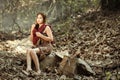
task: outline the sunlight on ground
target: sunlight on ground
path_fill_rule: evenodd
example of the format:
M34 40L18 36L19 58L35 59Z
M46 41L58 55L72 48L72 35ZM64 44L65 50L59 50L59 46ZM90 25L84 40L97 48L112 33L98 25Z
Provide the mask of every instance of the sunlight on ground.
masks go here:
M23 54L27 52L25 51L32 46L32 45L31 41L27 38L25 38L21 40L13 40L15 41L8 40L4 42L1 42L0 47L1 52L3 50L4 51L11 52L16 54L23 53Z

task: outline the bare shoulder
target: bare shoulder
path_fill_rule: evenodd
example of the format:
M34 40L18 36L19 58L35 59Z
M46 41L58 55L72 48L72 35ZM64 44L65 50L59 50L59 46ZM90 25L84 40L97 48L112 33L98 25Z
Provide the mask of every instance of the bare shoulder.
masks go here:
M51 30L50 26L47 25L46 28L46 30Z
M47 25L45 29L45 33L46 32L52 31L51 30L50 26Z

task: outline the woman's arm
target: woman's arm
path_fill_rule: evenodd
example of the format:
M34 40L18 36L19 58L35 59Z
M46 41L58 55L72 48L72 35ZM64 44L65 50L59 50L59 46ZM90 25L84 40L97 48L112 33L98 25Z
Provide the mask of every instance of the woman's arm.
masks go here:
M48 35L46 36L38 32L36 32L36 35L41 38L45 40L46 41L51 41L49 42L53 41L53 35L50 27L48 26L46 26L45 31L45 33Z
M33 30L35 26L35 25L34 23L31 27L30 36L30 41L33 41Z

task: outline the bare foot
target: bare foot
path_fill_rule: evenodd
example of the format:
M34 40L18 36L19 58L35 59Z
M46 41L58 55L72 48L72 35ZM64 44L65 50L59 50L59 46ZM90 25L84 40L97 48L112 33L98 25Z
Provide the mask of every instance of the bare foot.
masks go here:
M41 74L41 70L37 70L39 71L35 72L35 75L40 75Z
M26 71L28 72L33 70L30 68L31 69L27 68Z
M42 73L41 72L41 70L37 71L38 74Z

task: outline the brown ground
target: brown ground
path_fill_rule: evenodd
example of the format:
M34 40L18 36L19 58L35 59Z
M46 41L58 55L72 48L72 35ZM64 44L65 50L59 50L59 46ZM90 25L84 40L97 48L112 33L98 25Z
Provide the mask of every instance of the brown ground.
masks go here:
M72 22L72 23L69 27L67 35L66 33L65 35L63 31L55 31L56 41L54 45L55 49L53 50L64 50L69 49L71 54L77 53L80 54L76 57L80 58L79 57L87 62L89 62L88 63L96 73L96 75L95 76L91 76L79 75L78 78L84 80L119 80L120 78L120 16L119 12L117 13L106 13L95 12L87 14L81 16L83 17L76 16ZM17 38L22 38L19 36L18 35L16 40L15 37L15 36L5 33L0 32L1 41L0 42L0 79L2 80L6 79L7 80L30 80L30 79L34 80L39 79L37 80L44 79L42 80L53 79L69 79L74 79L72 78L67 77L64 75L58 75L50 70L49 72L45 71L39 76L33 76L35 75L28 76L23 73L22 70L25 69L26 65L25 58L25 51L26 47L24 46L26 42L26 38L24 39L19 39ZM18 34L20 33L15 33ZM20 50L22 49L23 51ZM21 43L22 41L22 45Z

